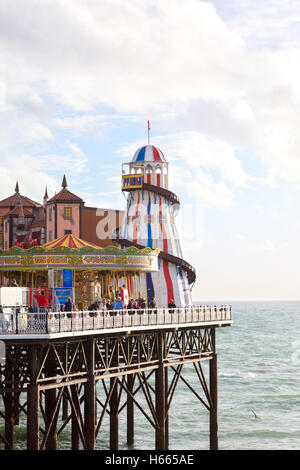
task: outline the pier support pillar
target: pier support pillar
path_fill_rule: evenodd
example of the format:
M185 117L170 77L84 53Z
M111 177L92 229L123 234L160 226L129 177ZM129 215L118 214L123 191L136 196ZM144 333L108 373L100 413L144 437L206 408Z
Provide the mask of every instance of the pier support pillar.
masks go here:
M127 445L131 447L132 446L134 445L134 402L132 397L133 393L134 380L135 376L134 374L129 374L127 377L127 387L128 391L127 396Z
M74 406L74 409L72 408L71 432L72 451L73 450L79 450L79 442L80 442L79 438L78 419L78 415L76 407ZM77 392L76 385L71 385L70 387L71 391L71 395L73 402L75 405L77 398Z
M119 390L118 383L118 377L112 377L110 380L110 392L111 394L109 403L110 409L110 450L118 450L119 446L119 418L118 409L119 405L118 388ZM117 344L113 354L112 363L113 367L118 367L119 363L119 345ZM115 372L118 372L117 368Z
M210 450L218 450L218 392L217 369L217 356L216 351L215 332L215 328L212 328L211 332L213 349L213 354L212 358L209 362L209 372L210 394L211 399L210 416Z
M164 369L165 375L165 449L168 450L169 448L169 424L168 405L168 367L165 367L165 371Z
M51 389L45 389L45 418L47 426L51 426L49 431L48 436L46 443L46 450L57 450L57 435L56 430L57 420L54 416L56 405L56 397L57 393L55 388ZM55 358L53 352L48 354L49 356L46 365L46 372L48 377L56 377L56 369Z
M29 368L30 382L28 386L27 393L27 450L39 450L39 419L40 397L40 393L39 386L37 382L37 346L32 344L29 348Z
M95 346L94 339L92 339L86 343L85 347L87 364L88 368L88 380L85 385L84 413L85 425L85 437L87 448L87 450L95 450L95 417L96 395L96 388L94 372L95 364Z
M66 396L63 396L62 401L62 421L65 421L68 417L68 401Z
M5 394L4 399L5 417L5 438L7 443L5 445L5 450L12 450L14 446L14 426L13 405L13 393L14 392L10 391L6 393Z
M164 349L163 338L163 333L158 331L158 368L155 372L155 399L156 411L157 423L155 439L155 450L166 450L165 419L165 411L166 407L165 392L165 374L163 360L163 353Z
M6 383L3 389L8 389L6 393L3 395L3 399L5 412L5 417L4 432L6 441L5 446L5 450L12 450L14 446L14 394L14 379L13 381L14 373L13 366L10 361L7 360L4 370L4 378ZM6 346L6 357L9 357L11 350L10 346Z

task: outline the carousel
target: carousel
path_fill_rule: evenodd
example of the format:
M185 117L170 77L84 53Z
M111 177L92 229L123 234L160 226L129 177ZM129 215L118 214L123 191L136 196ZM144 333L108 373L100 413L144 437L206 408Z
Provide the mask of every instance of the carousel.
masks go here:
M0 305L5 306L21 305L25 307L33 308L37 295L44 294L47 298L47 304L56 312L66 301L69 296L78 310L86 310L90 304L99 298L104 298L114 301L116 296L121 296L125 306L129 298L137 298L144 297L148 305L146 273L158 271L158 260L159 250L149 248L139 249L134 246L122 249L112 246L104 248L91 244L72 235L67 235L43 245L25 249L16 246L6 250L0 250Z

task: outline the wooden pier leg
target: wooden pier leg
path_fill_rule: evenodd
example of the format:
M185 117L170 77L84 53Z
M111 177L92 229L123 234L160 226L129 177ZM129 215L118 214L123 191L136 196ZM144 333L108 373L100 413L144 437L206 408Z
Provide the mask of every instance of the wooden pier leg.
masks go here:
M6 393L5 394L4 400L5 410L5 438L7 442L7 444L5 444L5 450L12 450L14 446L14 427L13 406L13 393L14 392L10 391Z
M78 424L75 413L77 413L77 410L72 410L71 430L71 434L72 450L79 450L79 433ZM77 393L76 385L72 385L71 387L70 385L71 391L71 395L74 403L76 403L76 399Z
M217 414L218 406L218 392L217 369L217 356L216 351L215 332L215 328L212 328L211 332L212 338L213 350L213 354L212 358L209 362L209 371L210 393L211 398L210 421L210 450L218 450L218 412Z
M134 445L134 401L131 395L133 394L133 390L135 374L129 374L127 377L127 388L129 393L127 395L127 445L130 447Z
M49 432L46 444L46 450L57 450L57 436L56 427L57 421L55 418L53 421L53 415L55 411L56 403L56 398L57 392L55 388L51 389L45 389L45 416L46 426L48 427L52 421L51 428ZM49 354L46 365L46 369L47 377L56 377L56 367L55 358L52 350Z
M39 450L39 419L40 397L40 393L38 384L36 379L37 365L37 345L29 345L29 367L30 383L27 390L27 450Z
M16 369L15 368L13 376L14 386L15 391L14 392L14 426L19 425L19 408L20 400L20 392L17 391L19 387L19 385L18 383L20 379L20 375Z
M94 372L95 364L95 346L94 339L90 339L92 340L87 341L85 348L86 352L86 357L88 368L88 380L85 385L84 409L84 413L85 429L84 428L87 450L95 450L95 419L96 389Z
M166 413L165 420L165 449L168 450L169 448L169 415L167 410L168 404L168 367L165 367L165 415Z
M156 430L155 441L156 439L155 448L157 450L166 450L165 433L165 375L163 361L163 333L158 331L158 358L159 366L155 373L155 393L156 413L158 424Z
M110 400L110 450L118 450L119 445L118 434L119 419L118 412L118 383L116 378L110 378L110 385L111 389L113 388Z
M3 396L4 407L5 411L5 416L4 431L6 442L5 446L5 450L12 450L14 446L14 418L13 414L14 404L14 387L13 372L11 363L7 358L6 364L4 370L4 379L6 383L3 389L7 388L8 390ZM6 344L6 357L8 358L12 352L12 348Z
M62 419L61 417L62 421L63 421L67 420L68 416L68 400L66 396L63 396L62 401Z

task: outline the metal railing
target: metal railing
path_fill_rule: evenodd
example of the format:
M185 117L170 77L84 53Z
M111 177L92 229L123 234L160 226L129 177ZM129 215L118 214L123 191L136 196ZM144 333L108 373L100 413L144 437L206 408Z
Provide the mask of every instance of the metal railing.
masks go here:
M195 323L215 323L231 321L231 306L193 306L191 307L157 308L152 309L116 310L81 311L67 312L52 312L26 313L20 312L0 313L0 335L25 334L48 334L74 332L78 332L92 330L103 330L121 328L127 328L143 326L172 325Z

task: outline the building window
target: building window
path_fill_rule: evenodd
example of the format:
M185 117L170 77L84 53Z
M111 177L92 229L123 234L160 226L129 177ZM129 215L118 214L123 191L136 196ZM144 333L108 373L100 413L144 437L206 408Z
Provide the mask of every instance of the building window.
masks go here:
M65 207L64 210L64 217L68 219L71 219L72 217L72 208L70 207Z
M67 235L72 234L72 230L64 230L64 234Z
M5 232L7 233L8 224L9 223L5 222Z
M52 208L49 208L49 221L52 221Z
M49 234L49 241L52 241L52 232L50 229Z

